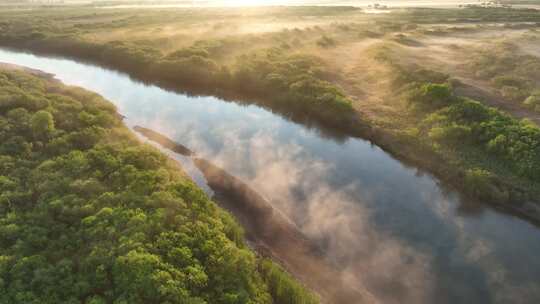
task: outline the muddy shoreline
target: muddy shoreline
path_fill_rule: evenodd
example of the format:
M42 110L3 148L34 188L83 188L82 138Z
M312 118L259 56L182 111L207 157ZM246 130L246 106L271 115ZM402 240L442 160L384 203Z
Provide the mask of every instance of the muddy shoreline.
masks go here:
M132 129L139 133L157 143L163 147L168 149L176 153L178 153L184 156L192 156L195 154L190 149L180 144L175 142L159 133L154 131L150 129L139 126L136 126Z

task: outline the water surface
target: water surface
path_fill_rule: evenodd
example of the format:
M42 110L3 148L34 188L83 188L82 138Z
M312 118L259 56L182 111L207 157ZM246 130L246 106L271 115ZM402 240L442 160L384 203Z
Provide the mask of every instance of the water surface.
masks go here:
M481 204L464 201L456 193L444 190L433 177L401 164L379 148L362 139L335 139L320 135L317 130L298 125L257 106L246 106L212 97L191 97L134 81L123 74L70 60L50 58L0 50L0 61L26 66L55 74L57 78L67 84L80 86L100 94L114 103L130 127L137 125L153 129L186 146L249 184L298 225L302 231L323 246L327 258L336 265L344 280L363 284L384 303L540 303L540 232L538 228L520 219L496 211ZM205 188L204 180L189 159L168 153L179 160L199 184Z

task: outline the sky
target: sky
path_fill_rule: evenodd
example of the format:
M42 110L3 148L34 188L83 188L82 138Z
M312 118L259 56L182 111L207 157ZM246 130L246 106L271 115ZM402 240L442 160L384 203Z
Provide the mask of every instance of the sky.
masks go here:
M460 4L473 3L478 0L407 0L330 0L196 0L176 1L172 0L172 2L184 2L187 4L221 6L246 6L269 5L344 5L365 6L376 3L391 6L456 6ZM161 2L170 2L166 0Z

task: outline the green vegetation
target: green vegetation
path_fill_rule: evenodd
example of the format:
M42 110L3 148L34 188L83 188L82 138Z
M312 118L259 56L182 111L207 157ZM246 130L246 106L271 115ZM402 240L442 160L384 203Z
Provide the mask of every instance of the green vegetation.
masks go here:
M525 100L523 104L527 107L535 111L540 113L540 91L534 91L531 96L530 96Z
M410 103L414 108L425 111L428 111L441 108L452 103L453 98L451 90L449 86L445 84L429 83L424 84L420 85L414 89L409 91L408 99Z
M94 94L21 72L0 70L0 303L89 303L93 304L110 303L317 303L316 299L280 268L268 260L259 260L244 244L242 230L229 214L219 208L179 170L175 164L150 146L141 144L123 125L111 104Z
M343 90L348 85L334 62L340 60L333 51L349 47L353 43L367 39L387 39L390 35L395 41L408 46L421 46L411 34L430 32L422 24L490 21L521 22L537 20L540 14L533 10L511 10L500 8L477 8L438 10L434 9L408 9L378 16L363 14L361 10L350 7L290 7L229 9L123 10L105 10L88 7L84 9L69 6L30 12L22 10L0 12L0 45L82 59L124 71L142 80L155 82L193 94L206 94L258 103L289 117L303 118L308 117L322 125L351 131L351 122L355 121L350 92ZM509 87L504 89L508 95L516 95L515 89ZM456 32L461 32L461 28L453 26ZM452 32L452 27L444 30Z
M140 22L152 27L158 24L155 15L141 17L103 14L87 23L88 15L75 10L68 13L74 13L76 22L66 21L61 12L53 12L53 21L47 14L31 18L27 15L22 14L13 19L8 16L0 24L0 44L14 47L83 59L127 72L143 80L157 82L193 94L204 94L252 100L270 108L290 111L309 116L332 127L348 126L348 120L353 114L351 103L339 87L329 81L323 71L323 61L315 55L295 53L292 47L301 44L306 32L301 30L281 32L258 39L253 36L237 39L233 37L196 37L173 47L162 47L176 42L153 37L159 35L162 27L157 27L143 39L97 40L93 37L105 31L103 23L94 22L101 18L114 19L107 27L138 29ZM326 48L336 45L335 40L324 35L318 40L313 42L313 46L318 45ZM336 8L336 15L355 10L351 8ZM175 14L167 15L158 20L172 22ZM315 15L323 10L313 8L307 12ZM224 24L215 24L213 29L219 32ZM323 30L315 28L309 31L311 36ZM219 11L206 13L222 18ZM209 18L204 15L200 18Z
M471 197L519 208L526 201L537 201L540 194L540 130L537 124L527 119L519 119L499 109L459 95L465 84L447 74L431 70L402 60L403 48L386 42L375 50L374 57L388 68L391 88L403 97L404 103L392 106L404 110L400 120L395 120L382 126L394 137L391 148L396 143L416 143L416 147L411 149L406 153L422 155L422 163L443 179L462 190ZM526 58L531 66L538 59L533 56L516 56L502 60L498 53L490 59L479 57L493 64L482 63L482 68L476 65L476 71L481 73L488 67L492 69L490 84L501 87L527 88L540 78L531 71L520 65L512 63L514 58ZM524 104L532 109L535 105L534 91ZM506 60L506 69L498 64ZM512 69L508 70L508 63L514 64Z
M0 45L85 60L123 71L134 77L193 94L209 94L243 103L258 103L292 120L318 129L340 140L348 135L366 136L397 156L426 168L475 197L483 197L492 192L498 201L517 202L524 197L534 199L538 188L538 181L531 170L537 167L535 122L538 125L540 66L536 50L539 10L473 7L458 9L399 9L387 14L366 14L352 7L320 7L219 9L121 10L88 8L61 7L32 11L18 10L0 11ZM479 108L488 114L480 120L467 120L459 116ZM503 31L507 36L503 42L490 40ZM486 103L480 104L454 95L468 96ZM483 180L486 186L471 187L478 180ZM533 123L517 120L527 116ZM401 96L406 96L408 103L400 103ZM485 92L495 92L496 98Z
M325 73L319 58L303 55L286 56L280 50L270 49L261 56L256 54L251 56L242 58L242 66L233 77L239 86L243 85L246 89L259 94L270 94L270 98L274 99L290 108L300 110L329 122L333 121L337 123L344 118L346 114L351 112L352 108L350 102L343 92L324 79Z
M407 96L408 101L418 113L421 120L415 136L443 157L455 155L460 167L466 168L463 184L468 192L477 197L494 200L500 202L507 202L511 199L523 199L524 197L509 197L516 194L513 190L499 184L501 172L505 172L507 181L513 176L531 188L532 193L537 194L540 183L540 127L526 120L518 120L496 109L466 98L454 96L449 85L427 83L414 86L409 92Z
M296 282L285 272L280 267L275 265L272 261L265 259L260 264L260 270L266 282L270 288L270 292L276 303L283 304L293 304L297 303L308 304L314 304L319 302L313 295L307 294L303 287Z

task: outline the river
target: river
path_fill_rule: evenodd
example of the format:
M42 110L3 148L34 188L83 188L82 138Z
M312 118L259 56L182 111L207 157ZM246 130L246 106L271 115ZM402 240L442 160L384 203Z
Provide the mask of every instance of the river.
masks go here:
M355 138L338 138L295 123L255 105L248 106L212 97L191 97L135 81L124 74L71 60L39 56L0 49L0 61L24 66L50 73L66 84L79 86L98 93L114 103L130 128L137 125L152 129L186 146L248 184L268 200L306 235L319 244L339 275L335 280L336 284L361 284L383 303L540 303L540 229L519 218L495 210L483 204L463 200L458 194L443 187L431 176L401 163L379 148L364 140ZM189 158L169 152L171 156L179 160L196 182L208 192L213 193Z

